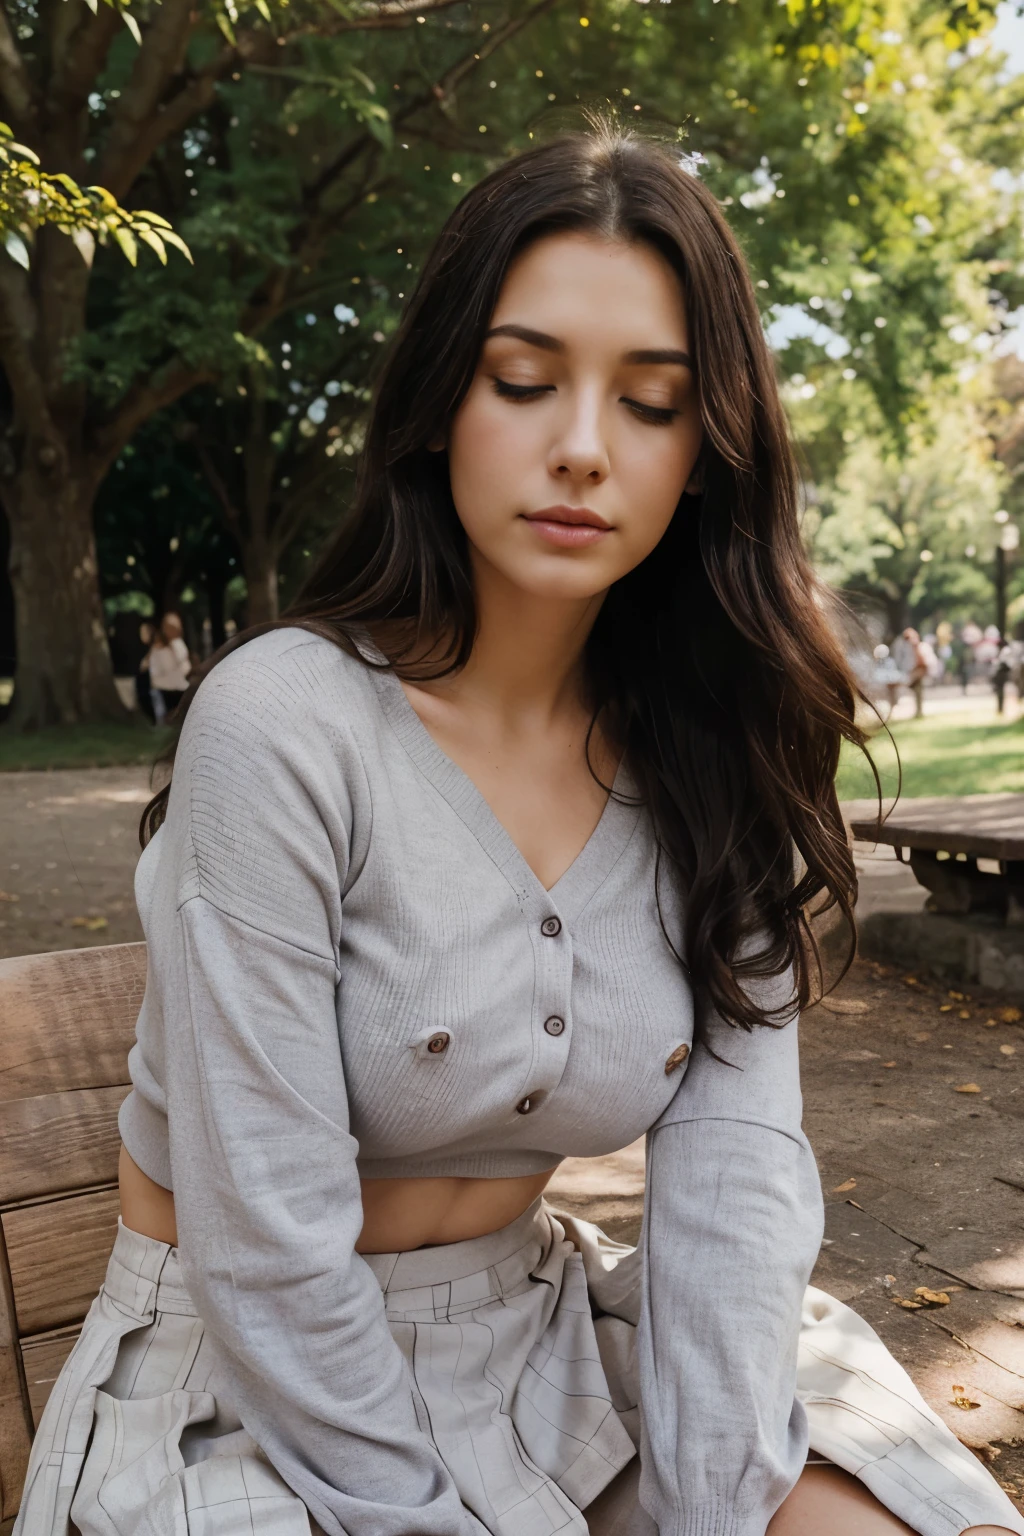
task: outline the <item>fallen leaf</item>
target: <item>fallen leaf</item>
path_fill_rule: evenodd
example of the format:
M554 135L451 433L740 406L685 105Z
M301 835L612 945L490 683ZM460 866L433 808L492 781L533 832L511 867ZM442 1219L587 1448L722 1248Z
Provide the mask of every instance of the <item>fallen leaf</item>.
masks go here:
M968 1410L980 1408L981 1404L962 1395L958 1395L951 1399L951 1404L963 1410Z
M17 894L0 891L0 901L15 903L21 899Z
M965 1009L961 1009L959 1012L959 1018L962 1020L969 1020L972 1016L969 1010Z
M944 1291L936 1291L924 1286L916 1287L914 1295L930 1305L942 1306L950 1304L950 1296Z
M839 1015L851 1015L862 1014L870 1011L870 1005L866 1002L859 999L831 997L822 998L822 1006L829 1012Z
M964 1001L965 996L962 992L950 989L947 994L950 998L956 1001Z
M984 1027L996 1027L998 1024L998 1020L994 1018L989 1018L984 1021Z
M919 1310L923 1308L924 1303L918 1300L906 1298L894 1295L890 1298L894 1303L907 1310Z
M931 1037L930 1033L926 1031L914 1033L913 1039L917 1042L922 1043L930 1039Z
M1005 1043L999 1046L1000 1053L1006 1056L1013 1056L1016 1052L1016 1047Z
M964 1393L966 1389L964 1385L960 1384L951 1384L951 1391L955 1393Z
M903 977L904 983L911 986L919 985L918 977L911 975Z
M851 1177L839 1185L833 1188L832 1193L843 1193L856 1188L856 1179Z
M69 925L74 928L83 928L92 931L102 930L108 926L108 921L106 917L100 916L90 917L78 916L71 919Z
M952 1011L954 1005L950 1003L946 1003L940 1005L939 1011L944 1012Z
M959 1093L970 1094L981 1093L980 1087L974 1083L967 1083L956 1087L955 1091Z
M865 1209L860 1205L854 1199L849 1199L846 1203L852 1207L860 1211Z
M884 1280L886 1284L892 1284L896 1283L896 1276L888 1274L884 1276Z
M1024 1019L1024 1014L1020 1008L1013 1006L1008 1006L999 1010L999 1018L1005 1023L1017 1023Z
M895 1061L883 1062L883 1065L886 1068L894 1068L899 1064Z

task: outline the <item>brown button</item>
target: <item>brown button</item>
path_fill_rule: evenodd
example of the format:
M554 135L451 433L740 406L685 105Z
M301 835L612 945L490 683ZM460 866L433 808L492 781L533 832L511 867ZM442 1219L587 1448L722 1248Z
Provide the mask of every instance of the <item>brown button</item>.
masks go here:
M441 1031L431 1036L427 1042L427 1051L432 1054L441 1054L447 1049L450 1042L450 1035L446 1032Z
M560 919L554 915L544 920L541 925L541 931L544 936L548 937L552 937L556 936L560 933L562 925Z
M685 1043L680 1045L670 1054L665 1063L665 1074L669 1075L686 1060L690 1052L690 1046Z
M545 1031L550 1035L556 1037L561 1035L565 1028L565 1022L560 1016L551 1016L545 1020L544 1027Z
M529 1113L531 1109L531 1100L529 1096L525 1096L516 1106L517 1112L524 1115Z

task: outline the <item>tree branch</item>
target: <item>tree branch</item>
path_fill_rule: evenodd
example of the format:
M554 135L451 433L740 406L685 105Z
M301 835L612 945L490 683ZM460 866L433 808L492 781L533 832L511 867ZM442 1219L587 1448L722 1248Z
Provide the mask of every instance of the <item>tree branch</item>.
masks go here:
M323 205L327 196L348 169L368 150L379 152L379 142L367 131L363 131L349 142L311 185L304 196L308 211L304 225L295 231L290 242L292 261L265 279L248 304L240 326L249 335L263 328L288 307L288 289L295 270L312 264L311 258L316 248L343 220L361 200L368 181L338 208L325 211ZM558 0L534 0L533 4L515 16L445 72L437 83L409 101L391 120L396 130L409 122L417 113L430 106L443 107L449 103L457 86L501 47L540 16L553 8Z
M118 198L124 197L145 161L139 161L138 145L154 118L159 121L161 100L171 79L181 70L188 39L197 19L192 0L161 0L145 33L128 82L120 97L97 169L98 180Z
M223 479L213 462L206 448L200 441L195 446L203 471L221 506L226 523L241 546L243 535L240 515Z
M11 126L18 132L24 132L35 125L38 102L32 81L14 36L5 7L0 4L0 97L4 99L5 111L12 119Z
M161 371L145 375L145 383L139 382L127 391L116 410L94 433L91 456L98 474L103 474L138 428L157 412L172 404L193 388L216 381L216 372L209 368L202 369L189 366L182 358L173 358Z
M47 108L51 116L74 115L81 111L103 67L113 40L123 23L114 5L98 4L95 15L84 5L82 19L56 57L47 96Z

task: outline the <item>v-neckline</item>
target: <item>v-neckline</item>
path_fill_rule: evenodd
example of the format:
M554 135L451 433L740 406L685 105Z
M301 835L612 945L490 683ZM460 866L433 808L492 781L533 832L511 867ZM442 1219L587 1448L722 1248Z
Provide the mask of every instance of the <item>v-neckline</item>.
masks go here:
M385 665L387 658L365 633L353 637L369 668L384 715L414 764L451 807L521 897L534 896L569 919L581 911L617 861L636 829L642 810L624 755L620 760L607 801L589 838L551 888L545 886L472 778L439 745L417 713L392 667Z

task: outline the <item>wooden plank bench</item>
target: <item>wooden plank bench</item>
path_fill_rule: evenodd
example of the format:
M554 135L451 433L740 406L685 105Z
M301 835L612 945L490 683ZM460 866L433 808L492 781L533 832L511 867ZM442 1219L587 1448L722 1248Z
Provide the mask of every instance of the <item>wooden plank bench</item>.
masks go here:
M970 797L928 797L898 805L880 827L875 819L854 819L850 825L855 839L893 846L901 858L905 849L915 878L929 891L928 910L944 913L987 912L1013 927L1024 927L1024 793Z
M129 1088L127 1062L146 978L146 945L134 943L0 960L0 1536L8 1535L19 1506L31 1439L54 1380L77 1338L85 1314L101 1284L117 1225L118 1109Z

